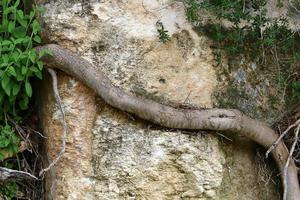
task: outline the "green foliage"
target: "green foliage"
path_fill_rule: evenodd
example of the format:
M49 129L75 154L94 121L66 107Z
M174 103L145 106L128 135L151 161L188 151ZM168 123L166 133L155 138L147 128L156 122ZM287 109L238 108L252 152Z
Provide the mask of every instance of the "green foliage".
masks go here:
M276 47L280 50L286 50L291 48L293 44L293 37L285 37L288 35L292 35L291 31L287 27L287 21L283 18L276 20L271 20L265 17L266 11L263 7L267 2L263 0L252 0L250 5L250 1L219 0L207 0L200 2L193 0L186 0L187 10L187 19L192 22L201 21L200 17L190 17L198 15L194 13L199 12L199 9L204 9L216 15L218 19L226 20L232 23L232 27L228 29L223 28L220 23L214 24L209 28L207 33L219 44L219 48L224 50L229 54L240 54L250 50L256 49L263 46L267 48L271 48ZM251 9L257 14L250 14L245 7L251 5ZM262 29L266 29L263 32Z
M165 29L163 23L161 21L157 21L156 23L157 29L159 36L159 40L164 43L165 43L170 40L170 37L167 30Z
M20 122L21 116L20 118L21 111L27 109L29 104L29 101L33 94L31 82L32 78L36 77L42 79L43 62L39 59L47 52L36 53L34 46L38 45L42 42L39 34L41 30L41 26L36 19L37 14L41 12L41 8L34 6L31 11L24 11L29 1L25 0L0 0L0 83L0 161L2 161L5 156L12 156L16 154L20 145L20 140L16 132L9 119L11 119L16 122ZM7 199L11 199L15 196L17 189L16 183L12 182L11 183L1 185L0 193L4 195Z
M274 20L266 17L266 11L264 7L266 4L266 0L205 0L201 1L195 0L185 0L187 19L196 26L197 30L205 33L214 40L217 48L216 53L216 59L220 65L222 54L223 53L230 57L235 57L239 55L249 56L253 60L257 60L266 65L275 63L280 66L281 69L285 68L289 70L291 66L300 61L300 49L299 36L289 29L287 19L283 18ZM197 13L202 12L205 10L209 13L213 13L216 18L215 23L201 27L201 19ZM220 21L227 21L233 25L229 28L224 28ZM295 82L293 92L295 96L300 96L300 92ZM272 61L266 64L266 57L272 58L277 57ZM277 1L279 7L282 1ZM284 74L279 74L280 76L284 76ZM280 59L284 57L284 61ZM285 74L286 78L289 74Z
M17 153L18 151L20 140L14 133L11 126L7 124L6 126L1 127L0 142L0 160L2 160L4 156L4 153L8 154L8 156L11 156ZM2 149L2 153L1 151Z
M18 190L18 185L14 182L10 182L5 184L0 184L0 193L5 196L6 199L9 200L13 199L16 195Z
M188 4L188 7L186 11L187 18L189 22L198 22L200 18L199 19L198 11L199 7L199 3L195 2L197 1L191 0L186 0L186 4Z
M5 113L16 115L17 110L24 110L28 108L29 99L32 95L32 87L30 81L32 77L42 78L43 63L39 60L42 54L38 54L32 47L41 43L41 39L39 35L41 28L40 24L35 18L40 9L35 7L30 13L24 13L22 9L24 6L20 0L13 1L11 0L2 0L0 3L0 17L2 21L0 28L0 52L1 56L0 61L0 78L1 82L0 93L0 109ZM0 121L5 116L0 116Z

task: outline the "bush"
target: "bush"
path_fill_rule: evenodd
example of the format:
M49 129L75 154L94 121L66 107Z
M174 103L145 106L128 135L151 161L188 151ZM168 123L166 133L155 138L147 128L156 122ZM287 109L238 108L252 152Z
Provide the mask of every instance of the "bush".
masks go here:
M33 6L31 11L27 11L30 5L27 5L29 1L25 0L0 0L0 18L1 22L0 27L0 161L3 161L4 156L12 156L17 153L20 145L20 139L12 123L20 123L22 119L20 111L28 109L29 101L32 96L32 78L42 79L42 75L43 63L40 59L46 52L37 53L33 47L41 43L41 38L39 34L42 28L36 18L37 16L42 10L38 7ZM7 197L6 198L11 199L16 192L17 185L13 182L2 186L0 192Z
M197 0L185 0L187 19L196 26L195 28L199 31L206 33L210 38L214 40L217 48L216 53L216 59L220 65L222 54L223 52L230 58L238 57L236 55L243 55L253 60L258 60L261 64L260 68L267 68L266 65L279 65L279 75L283 82L290 82L289 78L296 63L300 61L300 44L299 35L288 28L288 22L286 18L271 19L266 16L266 10L264 6L266 5L266 0L205 0L201 1ZM204 26L202 26L201 19L199 14L203 9L213 14L217 19L215 23ZM289 85L289 89L293 92L293 96L300 97L300 91L298 87L298 81ZM229 28L224 28L220 21L227 21L233 25ZM277 57L277 59L272 60L273 57ZM266 62L266 57L270 60Z

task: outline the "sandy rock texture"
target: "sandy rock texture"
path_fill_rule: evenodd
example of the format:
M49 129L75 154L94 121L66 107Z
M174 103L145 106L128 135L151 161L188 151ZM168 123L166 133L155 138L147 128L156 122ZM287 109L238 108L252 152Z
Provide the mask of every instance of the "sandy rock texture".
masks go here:
M83 85L70 77L60 74L59 85L69 127L66 152L62 159L46 179L49 199L105 199L109 200L128 199L172 199L259 200L279 199L278 190L270 169L256 154L257 146L243 138L227 138L223 133L201 132L190 132L166 129L138 119L133 116L116 110L107 105ZM136 95L174 106L187 105L197 107L211 107L217 103L214 94L226 83L219 79L210 40L205 36L197 34L186 20L184 5L180 1L166 0L134 0L102 1L50 0L43 3L47 10L41 18L44 24L44 34L48 42L60 44L88 60L107 75L115 85ZM50 160L54 159L61 147L61 117L55 103L51 89L51 81L45 79L42 116L44 131L48 138L45 145ZM163 44L158 38L157 21L162 23L171 40Z
M65 113L67 117L66 121L68 125L66 143L66 150L60 162L46 174L46 199L66 199L66 197L73 199L90 199L93 195L93 169L91 164L92 156L92 134L91 130L96 116L95 98L93 92L88 88L68 76L59 74L59 89L62 100ZM43 102L41 112L43 132L47 137L45 145L45 149L47 153L47 157L45 159L45 163L49 163L55 159L60 152L62 148L63 130L61 122L62 120L62 114L58 108L52 92L52 89L50 84L51 80L49 76L45 80L46 85L42 87L43 94L42 101Z

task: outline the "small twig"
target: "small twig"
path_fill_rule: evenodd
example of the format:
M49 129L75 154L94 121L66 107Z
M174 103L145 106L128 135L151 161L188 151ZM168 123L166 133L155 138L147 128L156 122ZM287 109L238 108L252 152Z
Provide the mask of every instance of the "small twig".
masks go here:
M274 150L278 144L282 139L292 128L296 127L300 125L300 119L298 119L295 123L289 126L277 139L271 146L267 151L265 156L266 156L267 159L269 154L272 150Z
M284 187L283 200L286 200L287 198L287 178L288 168L294 152L295 150L296 145L298 141L299 132L300 128L300 124L299 122L294 132L295 133L295 137L291 148L289 154L288 158L285 165L284 169L283 173L284 171Z
M229 141L232 142L233 140L223 134L222 134L218 132L216 133L223 138L224 138Z
M12 123L14 126L16 130L19 134L20 137L25 141L28 139L24 137L27 135L25 131L16 123L18 122L15 122L8 114L7 117L8 121Z
M29 138L28 140L29 134L27 134L23 128L15 121L8 115L7 116L8 120L14 125L14 127L18 133L20 137L21 137L26 144L27 148L26 149L31 152L32 149L34 149L34 147L31 142ZM23 150L25 150L24 148Z
M38 180L38 178L31 174L26 172L22 171L15 170L2 167L0 167L0 181L2 182L14 180Z
M45 136L40 132L30 128L26 128L29 130L37 134L41 137L45 139L47 139L47 137Z
M59 154L52 163L50 163L48 167L44 169L41 170L39 174L41 176L46 172L50 170L60 159L64 153L65 151L66 142L67 130L67 125L66 120L65 113L62 106L62 102L59 94L58 87L57 75L55 71L52 69L49 68L47 69L50 74L52 78L53 90L55 98L62 115L62 120L61 122L63 126L63 132L62 147L61 151Z
M284 189L283 196L283 200L287 200L287 192L288 186L287 176L289 165L296 147L296 145L298 141L299 132L300 128L300 119L298 119L295 123L289 126L278 138L267 151L266 153L266 157L268 157L268 156L271 151L275 149L278 144L283 138L291 129L295 128L294 132L295 134L293 143L291 148L286 162L284 167L283 174L283 183Z

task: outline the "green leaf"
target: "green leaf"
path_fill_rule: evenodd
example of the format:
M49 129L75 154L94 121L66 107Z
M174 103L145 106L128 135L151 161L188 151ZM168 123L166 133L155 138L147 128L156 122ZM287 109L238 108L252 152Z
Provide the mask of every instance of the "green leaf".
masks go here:
M14 62L17 62L19 58L19 52L18 51L14 51L12 54L12 59L13 57Z
M12 34L14 34L12 35L16 38L24 38L26 35L26 28L21 26L17 26L19 27L16 27Z
M8 15L9 13L13 13L17 10L16 9L15 7L8 7L10 8L6 8L3 13L4 15Z
M41 43L41 38L37 35L35 35L33 39L35 42L40 43Z
M36 58L36 52L34 51L30 51L29 54L29 58L33 64L34 62L35 64Z
M13 96L16 96L19 92L21 88L21 85L20 84L16 84L16 82L13 86L12 92Z
M18 38L12 42L14 42L14 44L19 44L23 42L24 42L24 38Z
M22 75L25 75L27 73L28 69L29 68L24 65L22 65L21 70Z
M31 69L30 70L33 72L39 72L39 69L37 67L33 66L29 68Z
M17 73L17 78L16 76L17 81L22 81L26 78L25 77L23 74L19 73Z
M9 97L11 93L11 88L10 79L5 73L2 77L3 78L1 82L2 87L5 92Z
M28 96L29 97L33 96L32 95L32 89L31 85L28 80L25 82L25 89L26 93Z
M7 46L12 44L13 43L9 40L3 40L1 43L2 46Z
M43 69L43 62L39 61L37 61L37 64L40 71Z
M9 66L7 70L9 74L10 74L15 77L17 76L15 69L11 66Z
M10 33L14 33L13 32L15 28L15 23L12 21L10 21L8 25L8 30Z
M5 138L2 138L0 141L0 148L6 148L10 143L9 139Z
M42 76L43 78L41 71L38 71L33 73L36 75L40 80L42 80Z
M14 5L15 9L16 8L19 6L20 2L20 0L16 0L15 4Z
M29 18L30 22L34 17L35 15L35 11L30 11Z
M38 21L36 20L34 20L32 24L32 30L34 34L37 34L41 29L41 27Z
M22 26L25 28L27 28L28 24L26 18L25 20L24 14L22 10L18 10L17 13L17 20L20 24Z
M9 58L8 54L6 54L2 55L3 64L4 62L7 66L8 65L9 59Z
M9 85L10 79L6 74L3 74L2 76L1 85L4 90L6 90L7 89Z

